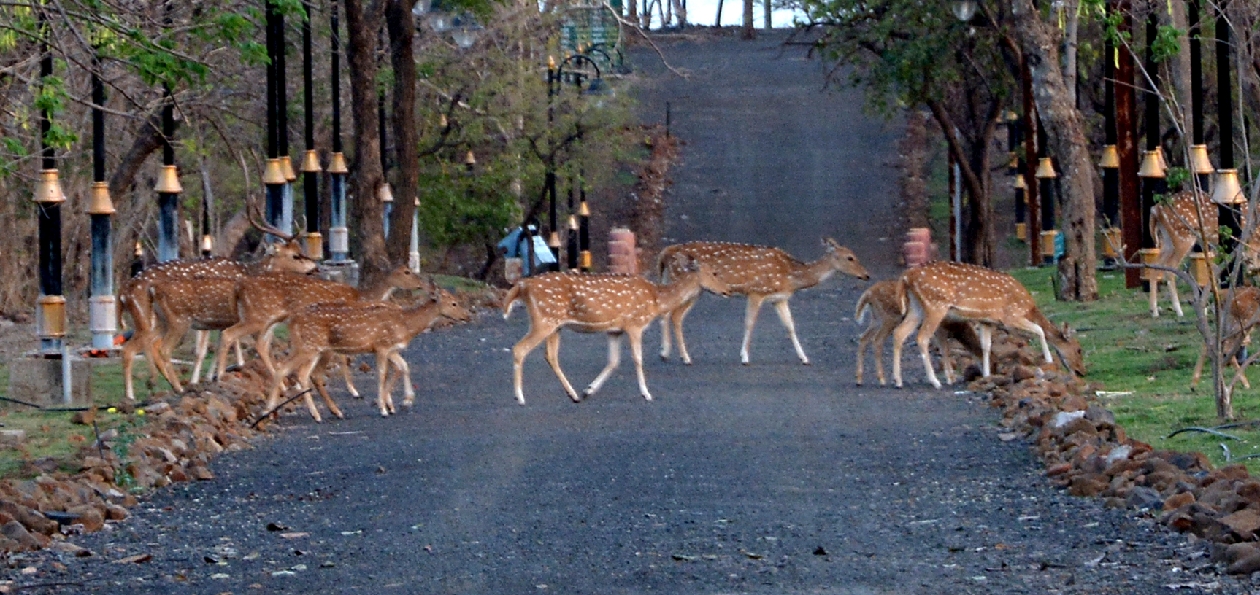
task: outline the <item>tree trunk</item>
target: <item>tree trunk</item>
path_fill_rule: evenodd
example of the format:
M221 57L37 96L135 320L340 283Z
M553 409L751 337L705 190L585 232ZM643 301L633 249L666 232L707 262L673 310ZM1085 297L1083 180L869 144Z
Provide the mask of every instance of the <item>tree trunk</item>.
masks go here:
M1068 94L1068 99L1071 105L1076 106L1077 102L1077 56L1079 21L1079 17L1077 8L1080 0L1068 0L1063 7L1066 21L1062 50L1062 65L1064 81Z
M754 20L754 10L755 0L743 0L743 30L741 35L742 39L751 40L756 38L756 32Z
M905 130L898 152L901 156L901 165L900 188L906 229L917 227L930 227L926 170L928 137L927 116L920 110L914 109L907 112Z
M1183 33L1179 38L1179 51L1168 63L1174 94L1177 104L1174 108L1174 113L1178 113L1178 119L1182 124L1186 137L1185 146L1190 144L1190 136L1191 98L1189 40L1185 33L1188 29L1188 20L1186 6L1184 2L1175 2L1170 4L1173 12L1170 18L1165 11L1160 11L1162 20L1166 21L1171 18L1171 24ZM1199 19L1204 20L1205 15L1201 15Z
M972 201L967 228L968 235L963 244L966 249L960 260L993 267L995 255L995 237L992 223L993 217L992 201L989 195L990 182L988 149L995 134L998 116L1004 108L1004 101L994 100L986 111L978 138L964 138L943 104L939 101L928 99L927 104L934 118L943 131L950 150L959 166L963 183Z
M627 20L633 23L639 23L638 3L637 0L627 0L627 14L626 16Z
M1095 245L1095 173L1090 154L1083 117L1070 100L1070 95L1059 66L1057 29L1041 19L1031 0L1013 0L1012 11L1015 37L1031 69L1034 101L1048 136L1050 152L1057 156L1060 164L1062 226L1065 239L1066 254L1059 264L1060 282L1060 298L1075 301L1092 301L1098 298Z
M392 230L399 230L404 233L391 234L386 249L391 262L404 263L409 261L411 231L419 180L419 154L416 115L416 69L413 43L415 26L411 9L413 2L409 0L390 0L386 9L386 23L391 46L391 57L394 77L393 98L393 124L395 139L395 160L398 170L397 184L393 189L395 200L390 226Z
M352 130L354 153L351 165L350 188L353 194L350 203L350 212L359 228L361 283L370 283L390 267L390 261L385 247L381 205L376 198L377 192L384 182L379 143L376 77L378 71L375 56L377 35L383 6L377 1L345 0L346 24L348 40L346 49L350 79L353 126Z
M719 28L723 25L721 23L723 6L724 0L718 0L715 21L715 28Z

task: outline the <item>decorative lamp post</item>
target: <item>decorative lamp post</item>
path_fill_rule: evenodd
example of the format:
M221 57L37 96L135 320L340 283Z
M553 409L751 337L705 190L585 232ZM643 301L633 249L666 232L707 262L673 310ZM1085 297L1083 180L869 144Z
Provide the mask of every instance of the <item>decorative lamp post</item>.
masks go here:
M341 133L340 70L340 40L338 2L334 1L330 5L331 41L331 61L330 70L332 101L333 150L328 171L330 179L331 196L330 207L330 249L332 256L332 262L340 264L349 262L348 255L348 230L346 216L346 180L349 172L344 155Z
M1218 4L1215 53L1217 71L1218 123L1220 142L1220 168L1217 173L1216 186L1212 198L1218 205L1219 225L1230 228L1230 234L1221 240L1221 250L1232 257L1242 233L1241 211L1236 205L1243 202L1234 158L1233 119L1234 114L1233 91L1230 73L1232 66L1230 59L1230 26L1226 16L1227 0L1221 0Z
M420 253L419 249L420 221L419 212L420 202L417 196L414 201L409 257L409 268L416 273L420 273Z
M1204 96L1200 20L1200 0L1191 0L1187 7L1190 62L1192 144L1190 148L1189 168L1200 191L1207 192L1209 177L1215 170L1211 164L1204 138L1205 127L1204 106Z
M1164 180L1166 172L1156 150L1145 150L1141 168L1137 174L1142 180L1144 201L1148 192L1153 194L1153 188ZM1156 261L1158 254L1158 249L1154 247L1154 240L1150 236L1150 231L1145 229L1143 246L1139 253L1142 263L1149 264ZM1148 288L1152 293L1157 291L1158 282L1163 278L1162 272L1147 268L1143 268L1142 273L1142 279L1149 282ZM1144 209L1144 214L1149 222L1149 209ZM1145 243L1150 239L1150 244Z
M92 348L96 350L108 350L113 348L113 336L117 329L117 312L113 288L112 217L115 212L105 177L105 115L103 107L106 100L104 85L100 75L101 62L98 55L93 57L93 70L91 74L93 135L93 181L87 212L90 217L92 250L91 255L91 288L89 325L92 336Z
M278 155L284 178L281 210L277 227L287 233L293 233L293 204L294 200L293 183L297 178L290 155L288 128L286 50L284 17L282 13L275 12L275 67L276 83Z
M579 268L584 272L590 272L592 269L592 254L590 248L590 241L589 237L591 212L585 198L579 203L579 241L580 259Z
M41 163L42 167L34 198L38 212L38 262L40 295L37 301L37 334L40 340L40 352L47 354L61 354L66 330L65 298L62 294L61 230L61 205L66 199L60 183L54 148L46 143L47 136L51 130L51 113L47 108L40 113ZM40 66L41 79L47 81L53 74L53 59L45 38L41 40L40 47L42 56ZM40 11L41 28L45 36L49 34L46 27L42 26L46 15Z
M183 189L179 181L172 140L175 128L174 123L173 104L168 87L165 93L167 102L162 111L163 143L163 163L155 189L158 194L159 212L158 262L164 262L179 259L178 211L178 201Z
M1040 243L1041 254L1043 264L1053 264L1056 254L1056 240L1059 232L1054 229L1054 206L1051 191L1053 187L1053 181L1057 176L1051 157L1041 156L1035 175L1039 182L1042 197ZM1039 134L1044 142L1044 132L1039 130ZM1044 153L1044 144L1041 144L1042 149Z
M282 228L286 178L283 166L280 160L279 127L279 89L282 85L278 69L279 61L278 53L283 51L277 47L277 21L279 17L273 4L268 1L265 5L265 28L266 46L269 60L266 73L267 93L266 132L267 158L262 179L265 186L265 196L264 215L267 223L274 227ZM274 242L279 239L267 233L265 241Z
M1119 248L1123 244L1122 231L1119 225L1119 172L1120 162L1116 147L1114 143L1105 146L1098 165L1103 170L1104 186L1104 200L1103 209L1106 225L1102 231L1103 239L1103 254L1107 267L1113 266L1120 255ZM1114 123L1109 134L1114 137ZM1109 114L1108 119L1113 119Z
M383 221L383 236L388 240L390 233L390 220L393 210L394 197L392 193L391 185L387 182L382 182L377 191L377 199L382 203Z
M320 217L319 174L322 170L315 147L314 132L314 105L311 21L311 7L309 2L304 2L305 16L302 28L304 100L304 126L306 150L303 155L300 169L303 174L304 208L306 224L305 249L307 256L316 260L323 260L323 241L319 231Z
M1014 177L1015 203L1015 214L1016 218L1015 229L1016 238L1022 241L1027 241L1026 204L1026 194L1027 185L1021 172Z

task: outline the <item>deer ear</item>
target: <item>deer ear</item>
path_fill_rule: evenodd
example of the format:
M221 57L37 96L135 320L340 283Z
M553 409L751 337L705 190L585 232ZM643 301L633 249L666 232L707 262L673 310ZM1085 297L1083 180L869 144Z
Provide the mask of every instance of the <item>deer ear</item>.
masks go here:
M1075 335L1074 331L1070 328L1066 322L1062 323L1062 334L1066 337L1071 337Z

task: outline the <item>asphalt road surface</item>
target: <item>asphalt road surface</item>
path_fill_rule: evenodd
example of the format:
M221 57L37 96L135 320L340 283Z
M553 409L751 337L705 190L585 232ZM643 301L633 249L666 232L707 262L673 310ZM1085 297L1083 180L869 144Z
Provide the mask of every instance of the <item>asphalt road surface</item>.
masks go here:
M77 583L46 590L99 593L365 593L504 594L770 593L783 594L1124 593L1206 592L1241 592L1239 584L1203 571L1199 548L1130 511L1105 510L1097 501L1072 498L1048 484L1025 443L998 441L994 417L979 396L927 387L916 362L907 357L907 389L854 387L854 303L865 282L835 277L791 300L800 335L813 366L801 366L774 314L765 312L753 341L751 366L737 364L744 301L705 296L687 320L694 366L655 358L660 332L649 331L648 381L656 401L640 399L628 357L599 394L583 404L570 404L537 349L525 365L526 407L512 399L510 348L528 329L520 309L509 322L490 314L469 325L421 336L406 353L420 388L416 407L389 419L377 418L370 403L341 397L350 419L314 425L304 413L285 418L280 433L247 452L219 457L216 480L162 489L114 529L79 539L96 557L62 560L68 570L40 579ZM663 121L665 101L672 105L673 132L686 141L670 193L665 235L670 240L719 239L779 245L805 260L820 256L825 235L853 248L878 279L893 275L896 242L889 240L896 172L891 166L897 128L862 113L857 91L822 91L822 68L774 37L751 42L675 37L660 39L668 60L690 78L671 77L648 52L635 53L638 69L656 81L639 94L644 120ZM564 334L562 364L578 387L592 379L606 360L603 337ZM143 552L154 557L143 565L114 562Z

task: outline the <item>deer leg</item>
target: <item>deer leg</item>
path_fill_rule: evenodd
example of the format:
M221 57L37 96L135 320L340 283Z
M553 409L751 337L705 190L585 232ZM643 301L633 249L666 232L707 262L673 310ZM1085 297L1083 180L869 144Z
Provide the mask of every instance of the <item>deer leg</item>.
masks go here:
M276 367L270 352L270 347L274 337L274 332L277 325L273 324L263 330L256 343L255 347L260 359L268 370L272 370Z
M198 384L200 379L203 362L209 347L209 331L205 330L197 330L195 336L196 336L194 364L189 384Z
M917 340L922 360L930 383L937 389L941 388L941 384L934 371L929 352L930 343L946 313L945 311L937 311L924 308L923 322L918 331Z
M304 365L299 369L296 388L303 391L307 387L312 387L312 381L311 379L313 371L319 364L322 360L322 356L312 358ZM303 396L304 403L307 407L309 412L316 423L322 423L322 419L315 404L313 396L310 392L306 392Z
M882 361L884 344L886 340L892 333L900 321L890 316L883 319L874 337L874 343L872 351L875 361L877 375L881 386L886 386L885 370Z
M519 405L524 405L525 401L522 388L522 371L524 358L551 334L558 331L556 327L536 328L531 327L531 331L513 347L513 378L515 395ZM576 395L570 392L570 397L575 401L579 400ZM554 368L558 370L558 363Z
M167 321L167 328L160 340L160 345L149 344L150 349L147 355L153 359L176 393L183 392L178 373L172 366L171 357L174 349L189 329L190 325L189 321Z
M775 310L781 322L788 330L789 336L799 358L804 365L809 365L810 363L798 339L790 309L788 299L774 301Z
M951 386L955 382L956 376L951 354L949 350L948 339L947 335L939 328L933 335L932 340L937 346L941 354L942 368L946 378L946 384Z
M340 419L344 419L343 415L332 399L327 389L327 361L321 358L320 364L316 368L312 376L311 381L312 386L328 406L330 411Z
M408 363L404 359L399 352L395 351L390 353L390 360L396 369L395 376L403 382L404 390L404 396L403 407L412 407L415 400L415 393L412 385Z
M684 319L698 300L698 298L689 301L685 303L680 307L669 313L669 317L677 340L680 356L684 364L691 365L692 363L685 341L683 330L683 323ZM662 319L663 327L662 325L663 334L668 334L668 330L664 325L664 319ZM668 353L663 353L663 358L667 357ZM663 347L663 351L667 351L667 347Z
M394 410L392 397L389 393L387 385L387 380L389 368L389 352L379 348L376 352L376 363L378 379L378 407L382 417L388 417Z
M992 327L986 324L979 324L979 330L980 340L982 349L983 373L984 378L991 376L991 355L992 335L993 331Z
M1184 313L1180 303L1179 294L1177 286L1177 277L1170 273L1165 273L1171 302L1174 310L1178 317L1184 317Z
M268 392L268 397L264 408L264 412L271 412L274 417L276 414L275 409L279 402L280 393L283 391L285 378L294 370L306 364L302 360L306 355L298 353L282 364L271 374L271 386ZM314 357L318 360L318 354Z
M1198 355L1192 376L1191 387L1193 390L1200 381L1207 354L1207 348L1206 344L1201 349L1200 354Z
M584 395L588 397L593 395L604 383L611 374L619 365L621 340L623 333L608 333L608 360L606 366L584 391Z
M759 296L749 295L746 307L745 326L745 331L741 351L741 363L745 365L749 365L749 350L752 331L755 325L759 310L765 297Z
M918 301L911 296L909 309L901 322L893 331L892 356L894 385L898 388L902 388L901 359L902 348L906 339L913 333L920 324L923 317L922 308Z
M561 383L566 393L574 403L580 402L580 398L561 368L558 357L560 342L559 332L557 331L548 336L545 341L545 351L544 355L545 359Z
M1148 281L1149 289L1149 304L1152 317L1157 318L1159 317L1159 311L1157 305L1159 282L1151 280L1153 281Z
M240 340L235 340L232 345L235 351L237 362L237 367L243 367L245 363L242 346Z
M670 325L673 313L672 310L661 317L660 322L662 341L660 353L660 357L663 361L667 361L669 357L671 349L671 339L670 335L671 331Z
M140 330L138 324L129 341L125 342L122 351L122 361L126 398L135 401L133 376L134 366L134 359L137 353L143 350L147 350L147 344L153 340L153 333ZM149 358L149 365L154 375L159 373L155 363Z
M1027 320L1021 320L1015 325L1019 328L1035 335L1039 340L1042 348L1046 363L1053 363L1053 358L1043 330L1040 325Z
M863 371L864 355L868 345L873 337L876 333L878 328L873 321L860 336L857 353L856 366L856 385L861 386L863 383Z
M359 399L363 398L357 389L353 382L351 369L353 361L350 356L343 355L340 363L340 367L345 384L352 398Z
M643 328L631 329L627 331L629 338L632 358L635 362L637 378L641 393L645 400L652 401L652 397L647 387L644 369L643 368L642 345L642 336Z

